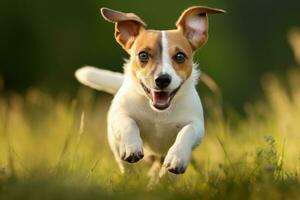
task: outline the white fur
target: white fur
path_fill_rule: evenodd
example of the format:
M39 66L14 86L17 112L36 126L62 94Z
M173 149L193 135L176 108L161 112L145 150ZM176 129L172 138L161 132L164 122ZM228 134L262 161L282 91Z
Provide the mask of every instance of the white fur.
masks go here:
M79 82L92 88L95 89L113 94L115 94L118 90L122 84L123 82L124 77L122 73L114 72L106 70L100 69L95 68L95 67L86 66L79 69L75 72L75 75Z
M162 71L163 74L169 74L172 78L172 80L169 86L168 87L172 90L176 89L180 84L181 83L181 79L177 74L173 67L172 66L171 59L169 53L169 44L167 36L165 31L161 31L162 33Z

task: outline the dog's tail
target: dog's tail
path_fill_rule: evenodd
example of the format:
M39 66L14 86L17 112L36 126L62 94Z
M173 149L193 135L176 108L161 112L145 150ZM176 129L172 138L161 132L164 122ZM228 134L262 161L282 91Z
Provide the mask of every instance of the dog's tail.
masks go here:
M106 92L112 94L116 94L117 90L118 91L122 84L124 79L124 75L121 73L109 71L108 70L98 69L94 67L88 66L86 66L79 69L75 72L75 76L79 82L94 89Z

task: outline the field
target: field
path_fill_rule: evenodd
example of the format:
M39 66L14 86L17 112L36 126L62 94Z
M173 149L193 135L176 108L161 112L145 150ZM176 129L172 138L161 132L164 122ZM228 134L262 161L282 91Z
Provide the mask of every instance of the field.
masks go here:
M280 78L272 74L267 75L261 80L265 95L259 101L248 103L245 107L245 115L240 115L233 111L224 111L220 95L202 96L203 102L206 112L206 135L202 143L194 153L192 163L185 174L176 180L166 178L150 190L146 188L148 181L147 172L148 166L142 162L132 166L126 175L122 176L119 172L108 146L106 138L106 113L112 96L106 95L100 95L85 88L81 88L75 98L62 95L55 98L33 88L23 95L11 93L0 96L0 200L29 199L35 200L60 199L173 199L298 199L300 194L300 148L300 71L295 68Z

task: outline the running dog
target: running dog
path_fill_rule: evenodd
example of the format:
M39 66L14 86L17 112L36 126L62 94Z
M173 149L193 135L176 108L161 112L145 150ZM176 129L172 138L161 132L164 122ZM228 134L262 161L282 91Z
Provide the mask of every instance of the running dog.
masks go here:
M160 168L175 174L181 174L185 172L191 158L192 151L201 141L204 135L204 122L203 111L200 99L195 87L198 81L199 73L197 69L197 65L193 63L193 54L208 41L208 14L220 14L225 12L224 10L201 6L193 6L183 12L176 23L176 30L148 30L143 20L134 13L125 13L105 8L101 8L101 14L106 20L115 24L115 39L130 56L124 65L124 73L118 73L86 66L76 71L75 75L80 82L92 88L110 93L115 95L111 104L107 118L108 124L108 141L121 172L124 173L124 161L131 163L141 160L145 155L151 157L154 162L153 166L157 166L157 162L161 163Z

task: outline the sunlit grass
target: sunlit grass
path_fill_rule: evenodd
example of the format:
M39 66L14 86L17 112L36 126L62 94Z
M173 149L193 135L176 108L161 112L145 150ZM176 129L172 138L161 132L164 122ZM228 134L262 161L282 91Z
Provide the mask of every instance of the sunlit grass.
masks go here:
M148 166L141 162L132 166L131 170L125 175L121 176L109 149L106 138L106 114L111 96L99 96L87 89L81 89L76 98L72 99L64 96L53 98L40 91L32 89L25 95L12 94L0 97L0 199L97 199L101 198L130 199L155 199L159 198L176 199L219 198L238 199L244 198L255 199L280 199L284 197L295 198L299 196L300 179L299 175L300 165L300 71L293 70L288 73L286 78L287 86L272 74L265 76L262 82L265 93L264 99L256 103L250 103L245 106L246 116L242 117L232 112L223 113L220 100L210 97L203 97L204 105L207 111L206 118L206 135L200 147L195 151L192 163L185 174L177 180L164 180L151 190L147 190L146 186L148 181L147 172Z

